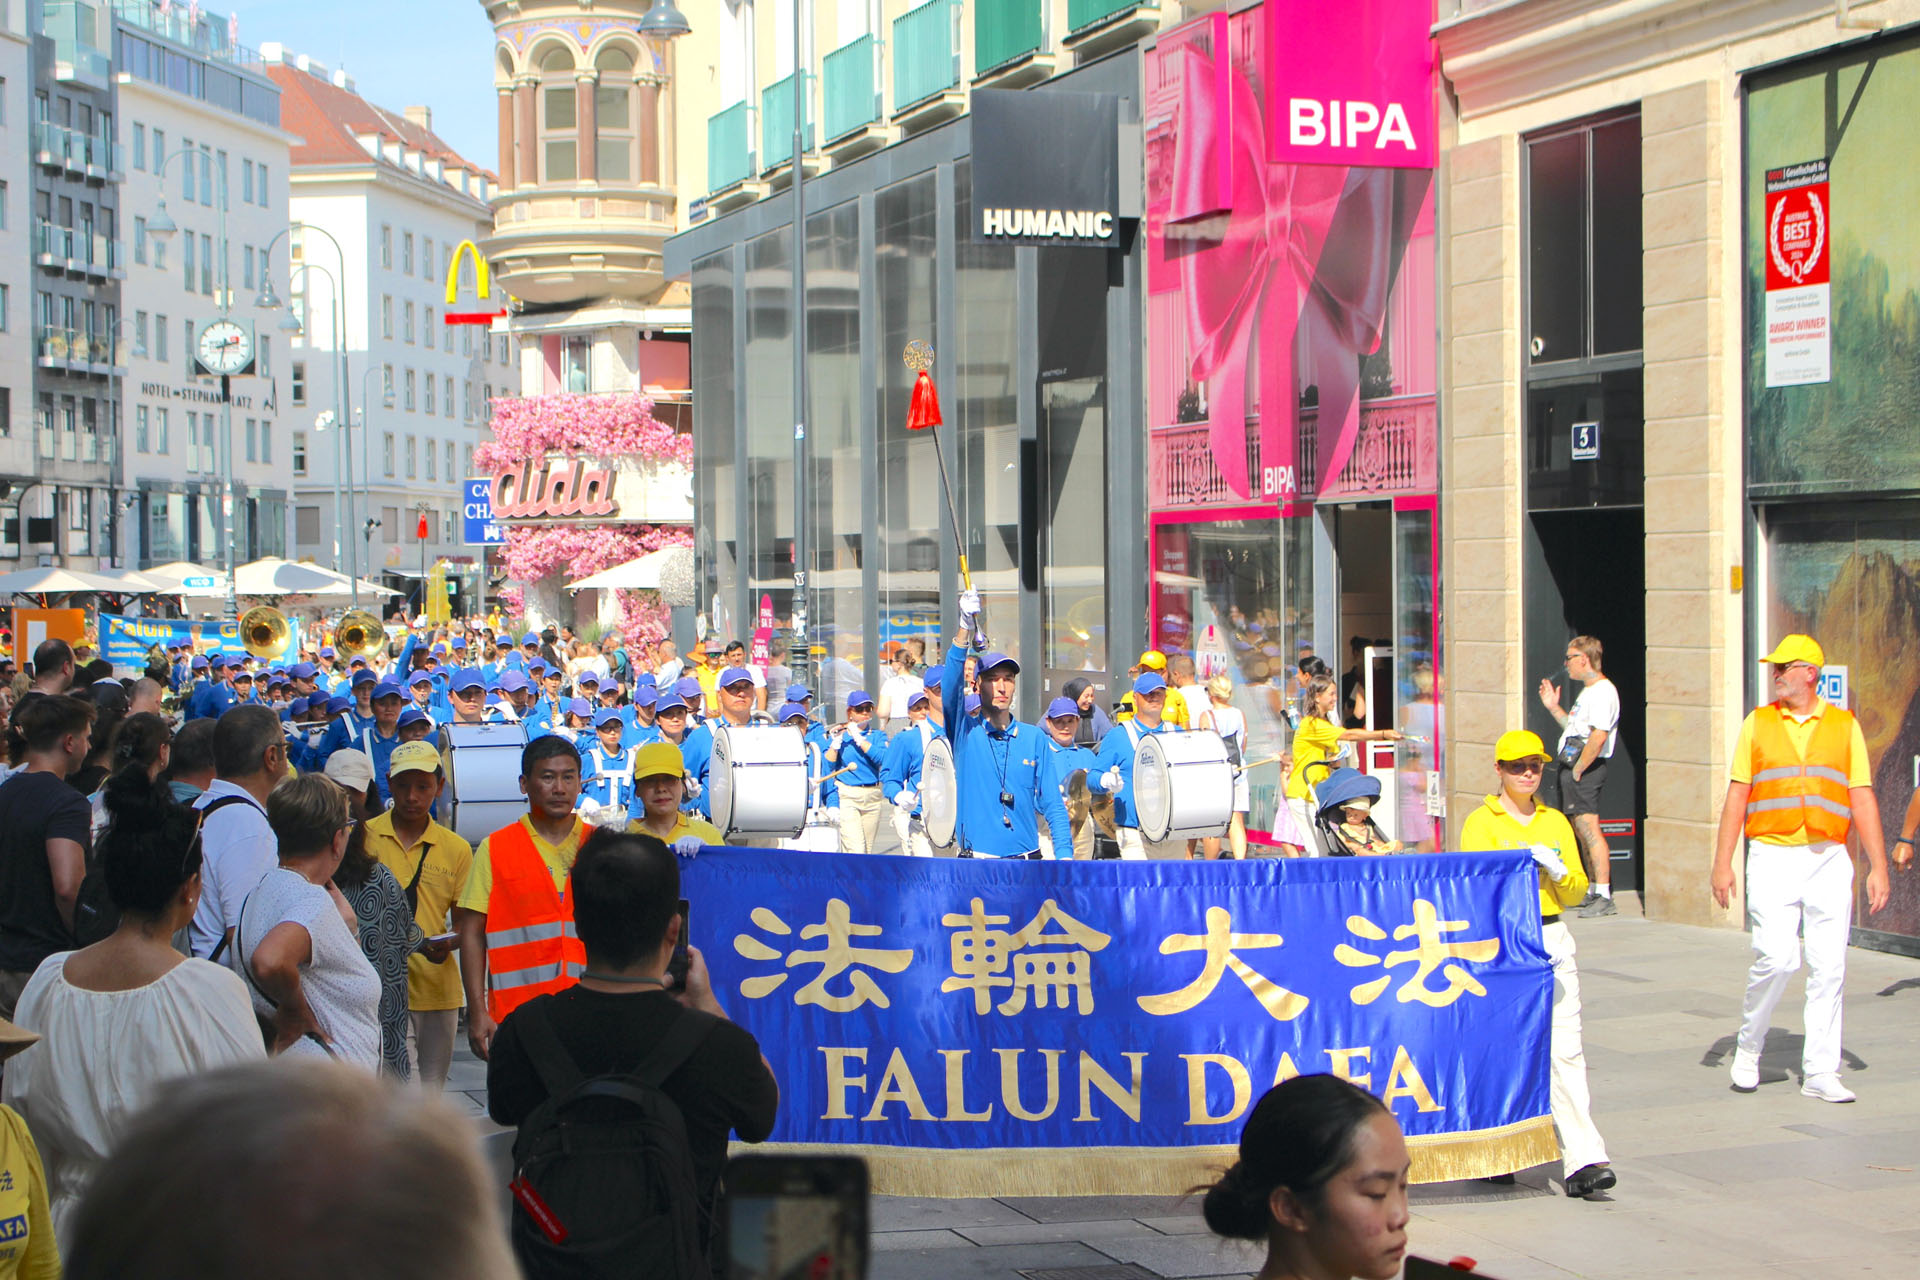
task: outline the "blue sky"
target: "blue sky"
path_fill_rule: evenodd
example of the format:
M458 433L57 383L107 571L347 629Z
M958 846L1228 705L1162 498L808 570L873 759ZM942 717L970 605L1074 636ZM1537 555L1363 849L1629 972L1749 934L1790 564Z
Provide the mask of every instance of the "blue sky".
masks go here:
M422 103L432 109L434 129L466 159L490 170L497 166L497 105L492 76L493 30L478 0L256 0L208 0L207 11L238 13L240 42L253 48L277 39L292 53L303 53L351 74L362 97L395 111Z

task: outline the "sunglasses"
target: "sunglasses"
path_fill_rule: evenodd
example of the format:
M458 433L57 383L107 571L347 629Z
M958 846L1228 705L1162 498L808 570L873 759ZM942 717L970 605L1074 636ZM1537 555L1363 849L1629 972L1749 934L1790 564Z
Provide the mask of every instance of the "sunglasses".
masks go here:
M1499 769L1503 772L1519 775L1542 774L1545 766L1544 761L1536 759L1523 761L1503 761L1498 763Z

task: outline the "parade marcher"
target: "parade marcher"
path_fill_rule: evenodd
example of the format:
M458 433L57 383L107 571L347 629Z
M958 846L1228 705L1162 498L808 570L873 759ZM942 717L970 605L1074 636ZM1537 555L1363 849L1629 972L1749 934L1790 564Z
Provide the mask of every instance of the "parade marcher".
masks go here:
M1183 860L1188 857L1186 840L1151 841L1144 838L1139 828L1133 788L1134 762L1139 743L1147 735L1178 731L1161 718L1167 699L1167 687L1164 677L1154 670L1145 670L1136 678L1132 687L1134 714L1113 728L1102 742L1096 758L1097 773L1090 770L1087 781L1090 790L1112 796L1121 859Z
M716 673L716 696L719 708L717 720L690 729L680 747L692 785L688 787L691 809L704 817L711 817L710 802L707 794L715 730L722 726L747 727L751 722L755 688L750 673L742 667Z
M649 677L642 674L634 687L627 717L627 728L623 737L623 746L633 747L659 740L659 732L655 725L656 710L659 697L658 691Z
M1731 1073L1733 1088L1750 1093L1759 1085L1759 1061L1772 1015L1804 951L1807 968L1802 1094L1831 1103L1852 1102L1856 1095L1840 1079L1842 1002L1855 870L1847 839L1856 827L1868 864L1865 889L1869 912L1884 909L1890 895L1889 871L1863 731L1853 714L1822 699L1817 692L1825 655L1812 637L1792 633L1761 661L1771 665L1773 701L1751 712L1742 724L1730 763L1730 781L1719 823L1710 891L1723 909L1733 901L1735 852L1744 838L1746 899L1753 953ZM1902 869L1911 863L1911 845L1895 845Z
M1048 706L1042 726L1047 736L1047 751L1043 771L1048 785L1058 792L1064 805L1067 798L1069 778L1077 771L1085 771L1089 779L1098 769L1095 752L1077 744L1077 737L1082 721L1081 709L1075 700L1064 695L1054 699ZM1090 819L1082 821L1071 848L1065 855L1075 860L1090 860L1094 855L1094 825ZM1062 853L1054 849L1048 832L1043 829L1040 833L1042 851L1048 857L1062 857Z
M468 724L484 724L486 716L486 684L484 676L476 668L460 668L449 679L449 697L451 705L451 716L447 723Z
M1583 686L1570 709L1561 709L1559 689L1550 678L1541 680L1537 693L1544 707L1563 726L1556 750L1562 807L1574 827L1589 869L1591 893L1577 913L1583 917L1617 915L1610 884L1610 849L1600 823L1599 802L1609 763L1615 749L1620 717L1620 698L1615 684L1601 673L1602 645L1597 638L1582 635L1569 640L1564 658L1568 675Z
M411 705L418 707L439 723L449 718L448 709L442 706L434 673L423 668L412 672L407 681L407 690Z
M389 762L389 790L393 798L392 808L369 819L363 826L364 848L401 884L412 909L413 924L428 941L407 962L408 1053L415 1076L429 1089L444 1089L453 1050L458 1015L464 1001L459 968L446 962L453 941L444 937L450 928L450 912L472 869L473 849L465 839L432 819L432 808L441 795L446 774L438 752L428 743L397 746Z
M922 683L905 698L906 725L888 741L880 773L882 793L891 808L892 823L902 853L922 857L931 856L932 850L921 821L920 784L926 746L941 728L930 716L933 700L926 685Z
M958 792L958 856L1039 859L1039 823L1045 820L1056 847L1072 847L1071 825L1057 790L1042 785L1040 767L1045 747L1040 729L1014 719L1012 711L1019 664L1003 653L989 652L979 659L982 715L967 715L968 694L965 677L969 647L983 643L978 628L981 604L978 592L970 589L960 593L959 635L948 651L941 683L945 729L954 757Z
M399 744L424 740L432 734L435 727L431 718L418 706L409 706L403 709L396 724Z
M626 726L617 709L602 709L595 717L595 744L582 751L583 786L578 808L614 808L631 811L636 783L634 749L621 746Z
M702 846L724 844L723 833L706 821L683 810L686 765L678 750L663 741L632 750L631 784L638 809L633 812L627 830L654 836L682 855L692 855Z
M1561 918L1565 909L1582 901L1587 885L1573 829L1561 813L1536 801L1549 756L1539 736L1523 729L1501 734L1494 755L1501 789L1466 817L1461 840L1461 851L1527 850L1537 864L1542 937L1554 974L1550 1056L1551 1077L1550 1104L1562 1149L1563 1186L1568 1197L1584 1197L1615 1187L1618 1178L1610 1166L1604 1143L1592 1119L1582 1034L1580 991L1574 936Z
M874 702L864 691L856 690L847 694L846 725L830 739L824 758L830 770L840 773L837 782L841 816L841 851L848 853L872 853L877 841L883 798L880 775L887 739L885 733L873 725Z
M581 785L580 755L572 743L555 734L530 741L522 752L520 783L530 811L513 824L490 834L476 850L472 869L459 897L454 918L467 1005L469 1044L476 1056L486 1059L499 1020L533 996L573 985L585 959L572 929L572 897L566 892L568 876L581 844L592 828L574 814Z
M801 732L808 777L808 804L806 825L809 830L796 837L780 840L779 848L815 849L812 829L825 828L833 832L831 849L838 848L839 811L836 779L826 776L831 772L824 760L825 744L813 738L806 707L791 701L778 709L776 722Z

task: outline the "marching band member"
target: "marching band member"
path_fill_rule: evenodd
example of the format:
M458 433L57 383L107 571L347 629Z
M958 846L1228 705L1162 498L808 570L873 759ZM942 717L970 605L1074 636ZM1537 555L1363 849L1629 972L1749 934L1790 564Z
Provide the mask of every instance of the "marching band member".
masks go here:
M397 723L398 736L401 743L423 740L431 734L435 726L433 720L424 710L417 706L407 706L402 711Z
M893 825L903 854L920 857L932 857L932 847L919 820L921 813L920 786L926 746L941 729L940 722L933 717L934 702L929 691L939 688L940 672L932 672L930 681L907 696L908 726L892 738L888 745L881 772L882 791L892 807Z
M442 723L480 724L486 721L486 682L480 671L474 668L460 668L455 671L449 681L451 716Z
M676 749L667 743L657 742L633 750L631 789L644 808L633 816L627 830L653 835L684 855L692 855L703 845L724 844L723 834L707 822L686 812L684 806L685 762Z
M523 704L530 704L531 694L528 682L523 672L516 668L502 668L498 682L501 699L488 707L486 719L490 723L517 723L523 719Z
M1093 752L1075 742L1081 719L1080 709L1074 698L1056 697L1047 709L1042 726L1047 736L1047 751L1043 768L1048 785L1058 792L1065 805L1068 780L1075 771L1085 770L1090 778L1097 770L1097 761ZM1087 860L1093 857L1094 827L1087 819L1076 834L1070 853L1074 860ZM1053 848L1047 831L1041 831L1042 852L1051 858L1060 856Z
M1114 797L1114 820L1117 828L1122 859L1184 860L1188 857L1186 840L1145 841L1139 831L1132 786L1135 753L1141 739L1150 734L1178 731L1160 718L1166 701L1166 681L1157 671L1148 670L1139 675L1132 686L1134 714L1111 730L1102 741L1096 762L1101 771L1098 775L1089 772L1088 788Z
M1039 859L1039 822L1043 816L1058 847L1071 847L1072 834L1065 808L1056 790L1043 786L1040 771L1043 734L1036 728L1013 719L1012 709L1019 664L998 651L985 654L977 663L982 713L978 718L967 716L965 675L968 647L983 644L978 628L981 598L970 588L960 596L960 634L948 649L942 681L946 733L954 755L958 787L958 856Z
M659 732L655 725L655 712L659 697L658 690L649 676L642 676L634 687L631 705L628 709L627 726L623 740L626 746L638 746L659 740Z
M450 719L450 709L442 705L434 673L423 668L411 673L406 680L411 703L424 711L437 723Z
M809 732L811 725L806 707L798 702L787 702L777 711L777 723L794 728L802 734L808 775L808 805L806 828L800 836L779 841L777 847L810 851L819 848L811 838L818 832L832 831L836 848L840 815L837 794L837 780L825 776L830 772L824 760L824 745L813 740Z
M718 726L746 727L751 721L754 687L750 673L744 669L733 669L719 673L724 682L717 685L716 696L720 706L720 715L717 720L701 724L689 731L681 747L691 784L688 790L693 801L692 808L704 816L710 816L710 801L705 793L710 781L710 766L715 730Z
M887 738L884 732L872 726L874 703L866 691L856 690L846 696L847 723L830 738L825 759L831 770L839 773L841 851L849 853L871 853L877 839L883 796L880 775ZM741 668L721 673L725 677L748 674Z
M601 709L596 716L595 725L597 744L582 751L583 789L579 808L590 805L605 808L614 807L631 812L636 784L635 766L637 749L621 746L625 725L616 709Z

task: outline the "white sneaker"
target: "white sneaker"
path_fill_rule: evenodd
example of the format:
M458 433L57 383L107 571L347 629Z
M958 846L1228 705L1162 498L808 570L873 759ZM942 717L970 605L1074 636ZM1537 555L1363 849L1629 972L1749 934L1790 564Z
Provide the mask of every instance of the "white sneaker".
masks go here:
M1742 1092L1752 1092L1756 1090L1759 1082L1759 1053L1736 1047L1731 1066L1731 1083L1734 1090Z
M1806 1077L1801 1091L1804 1095L1832 1103L1849 1103L1855 1101L1857 1095L1841 1083L1838 1073L1822 1073Z

